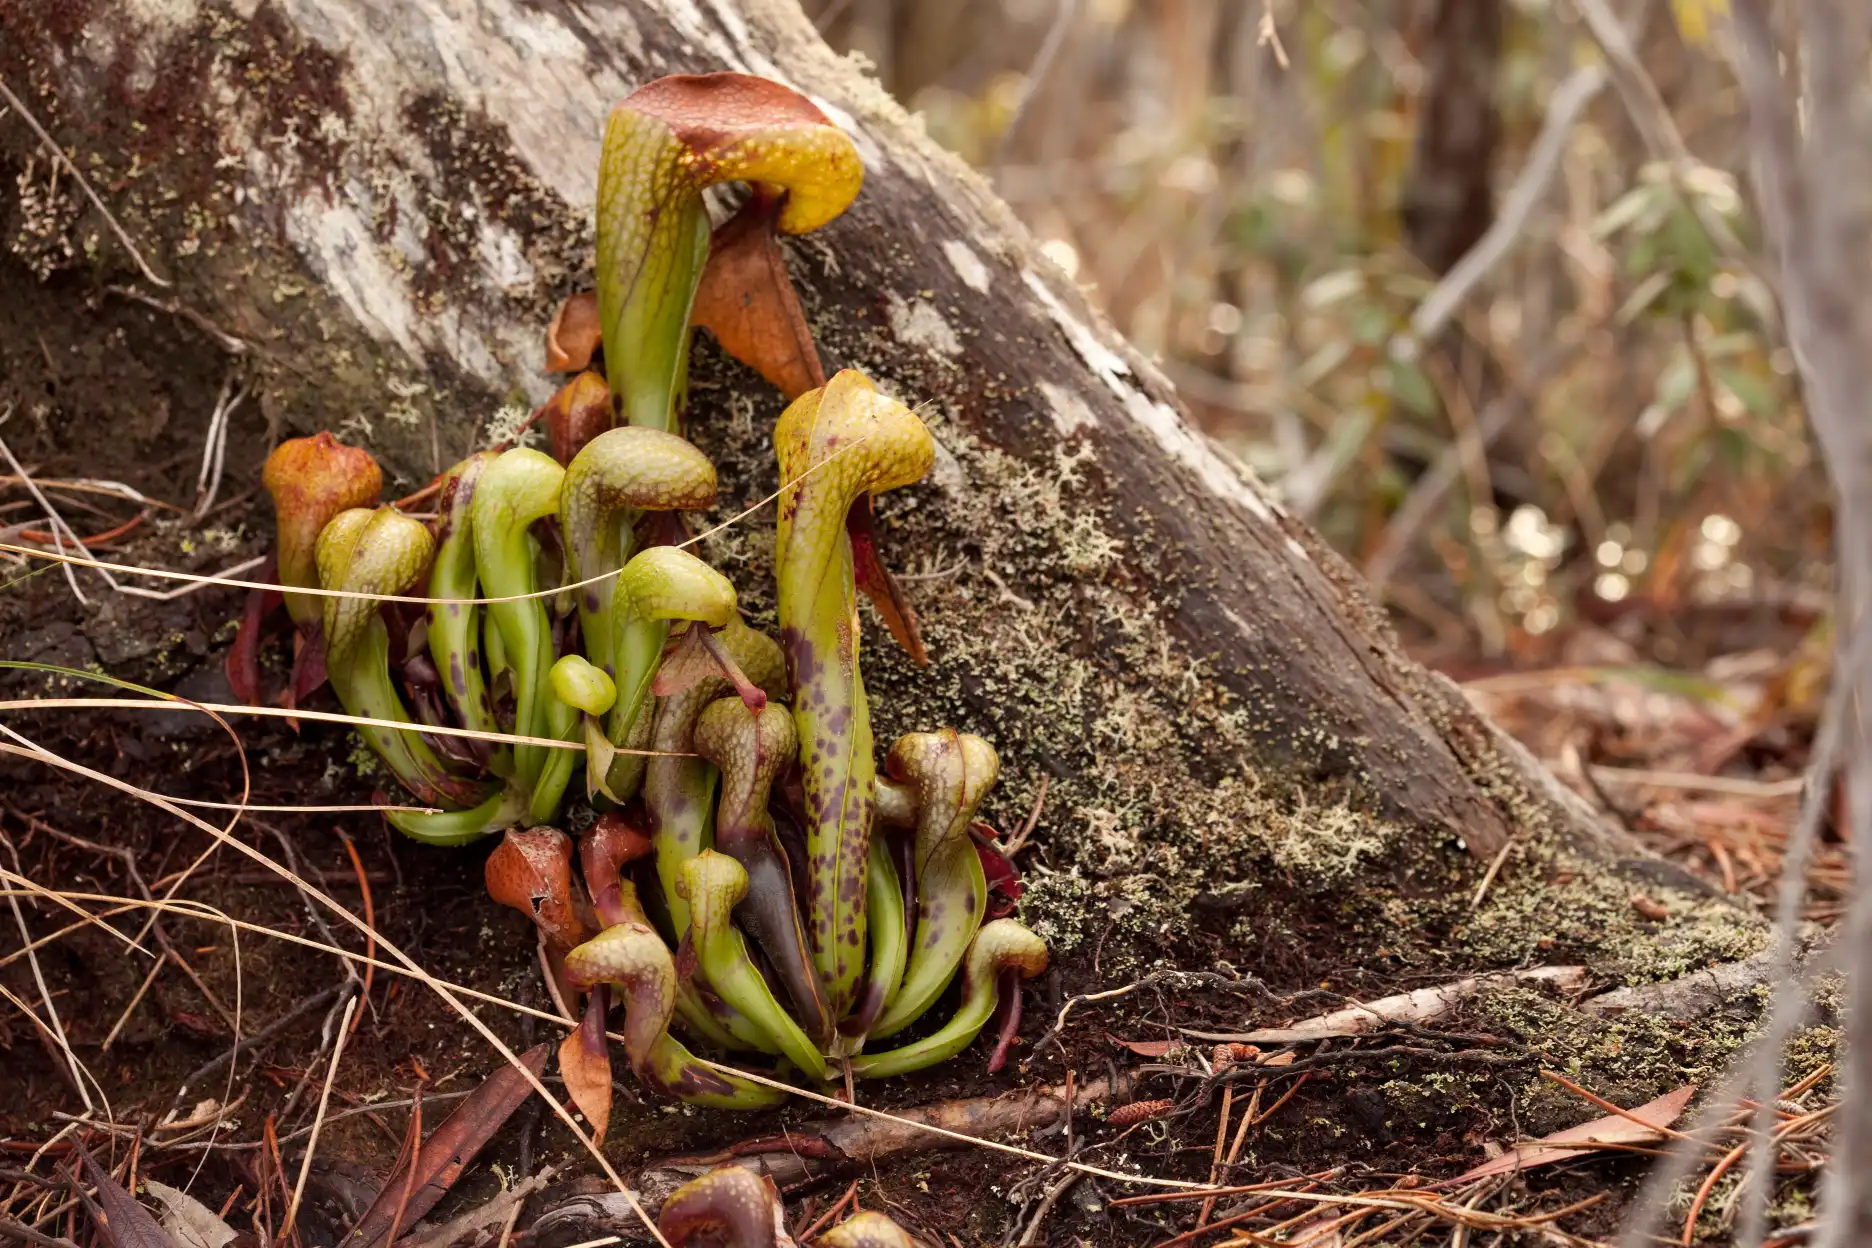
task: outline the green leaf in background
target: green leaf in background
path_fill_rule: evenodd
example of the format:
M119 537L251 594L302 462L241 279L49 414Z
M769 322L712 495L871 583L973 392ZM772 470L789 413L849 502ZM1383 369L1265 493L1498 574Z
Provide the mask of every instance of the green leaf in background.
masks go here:
M1383 390L1418 415L1430 416L1436 414L1440 406L1434 389L1425 373L1413 362L1390 358L1383 366Z
M1759 417L1767 417L1776 413L1781 405L1780 396L1771 382L1755 373L1739 367L1718 365L1712 370L1717 382L1736 397L1750 414Z

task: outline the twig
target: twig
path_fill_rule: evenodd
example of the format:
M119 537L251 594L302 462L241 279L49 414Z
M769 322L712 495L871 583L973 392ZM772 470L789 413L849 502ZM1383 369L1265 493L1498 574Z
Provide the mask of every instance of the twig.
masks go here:
M1051 778L1049 773L1041 772L1033 805L1028 816L1017 831L1001 849L1002 854L1010 860L1022 849L1026 847L1040 819Z
M854 1180L836 1202L794 1238L798 1241L810 1242L849 1204L854 1201L858 1193L859 1181Z
M1077 17L1082 0L1056 0L1055 14L1035 58L1023 80L1022 90L1009 118L998 139L991 165L993 172L991 180L997 184L1003 181L1006 160L1033 101L1044 82L1063 44L1068 30Z
M327 944L335 948L339 947L339 942L313 899L298 882L305 874L289 837L278 826L253 820L255 826L271 834L280 848L292 875L292 882L306 906L309 919ZM341 1009L347 1019L352 1018L352 1001L363 995L367 1006L370 966L361 977L351 957L340 957L347 981L338 998L334 1000L321 1029L321 1055L325 1047L340 1043L333 1026ZM307 1063L305 1070L278 1112L282 1120L292 1113L316 1072L317 1057ZM374 954L373 946L366 953L367 958Z
M64 555L64 544L59 535L61 530L70 535L74 545L89 558L90 553L62 518L8 447L4 439L0 439L0 456L4 457L16 478L40 506L47 518L58 555ZM71 564L66 562L64 574L74 595L82 605L90 605L79 585ZM10 417L12 409L10 405L0 413L0 424ZM110 573L103 572L105 579L110 581Z
M50 1021L49 1028L70 1069L72 1080L87 1113L95 1113L96 1106L86 1086L87 1073L71 1047L35 953L28 953L28 962L34 983L38 990ZM8 898L23 944L31 946L32 938L17 896L9 890ZM0 831L0 845L4 845L13 861L15 872L23 875L23 867L11 839ZM36 1012L27 1012L37 1021Z
M409 1146L407 1165L402 1190L390 1223L382 1241L384 1248L395 1248L396 1240L415 1186L415 1178L420 1164L423 1141L422 1137L423 1107L422 1103L423 1085L419 1082L415 1088L411 1119L408 1130Z
M1604 0L1573 0L1573 4L1605 56L1611 79L1627 113L1654 158L1668 163L1676 179L1701 164L1691 153L1655 83L1650 78L1633 47L1633 31L1643 29L1650 7L1649 0L1641 0L1627 22L1621 22ZM1759 269L1727 223L1698 195L1685 197L1689 207L1724 257L1748 272L1760 277Z
M4 98L29 126L50 154L69 171L92 204L103 216L114 234L147 280L162 288L170 288L172 283L158 276L149 266L122 226L92 187L88 179L65 154L19 97L0 78L0 98Z
M1607 83L1607 74L1603 66L1587 65L1574 70L1550 95L1542 128L1491 226L1423 299L1411 318L1409 332L1393 340L1389 348L1394 358L1415 359L1426 344L1436 339L1469 296L1503 260L1522 237L1560 167L1572 127Z
M365 960L360 991L367 1005L370 1001L374 974L373 964L376 950L374 915L374 901L367 874L352 838L341 829L336 829L353 868L360 891L366 934ZM353 1031L362 1018L361 1013L352 1024Z
M246 341L221 329L205 316L176 299L162 300L129 286L108 285L105 292L130 299L162 312L185 319L211 337L229 354L244 355L252 348Z
M21 811L10 805L3 806L7 814L34 831L87 852L119 861L132 885L146 901L153 900L153 894L138 869L134 852L127 847L107 845L74 835L48 824L38 817ZM239 1035L239 1024L236 1018L209 988L171 939L162 923L160 913L153 912L144 930L153 936L169 962L181 970L233 1034ZM107 1050L142 994L140 990L101 1047L100 1051ZM154 979L153 969L144 986Z
M1511 836L1504 841L1501 848L1495 855L1471 900L1471 912L1478 910L1488 891L1504 864L1511 851L1515 848L1518 842L1516 837Z
M1257 27L1257 46L1264 46L1270 49L1279 67L1284 70L1291 68L1290 60L1278 32L1273 15L1273 0L1264 0L1263 11Z
M1453 444L1443 450L1433 465L1414 483L1409 494L1392 515L1375 548L1362 569L1373 588L1382 590L1394 575L1418 533L1437 512L1463 472L1463 451ZM1538 356L1515 387L1491 399L1475 422L1475 439L1485 450L1524 415L1529 396L1562 370L1584 349L1585 334L1574 339L1552 344Z
M47 1235L27 1225L8 1218L0 1218L0 1238L11 1237L42 1248L80 1248L72 1240L56 1236Z
M213 507L223 476L228 430L232 416L245 399L249 389L244 382L238 390L233 390L234 377L231 373L224 381L211 416L196 486L196 501L190 516L191 522L200 522Z
M1061 1196L1084 1177L1079 1171L1073 1171L1066 1174L1047 1190L1018 1242L1017 1248L1030 1248L1037 1240L1041 1227Z
M277 1020L235 1044L218 1056L210 1060L191 1072L178 1089L174 1102L179 1104L188 1091L226 1064L239 1058L256 1047L277 1037L306 1015L324 1006L341 992L344 985L334 985L303 999Z
M317 1111L285 1218L277 1237L281 1241L287 1241L292 1233L313 1158L316 1152L319 1134L324 1122L331 1092L349 1033L349 1025L359 998L351 997L346 1004L344 1020L339 1030L334 1051L327 1072Z

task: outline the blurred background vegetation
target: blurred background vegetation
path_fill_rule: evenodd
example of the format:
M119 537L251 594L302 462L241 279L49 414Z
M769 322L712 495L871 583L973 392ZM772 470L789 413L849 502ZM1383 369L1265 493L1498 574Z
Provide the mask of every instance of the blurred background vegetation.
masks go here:
M806 7L834 46L862 55L935 137L983 170L1068 275L1174 380L1198 421L1371 577L1409 645L1423 659L1460 675L1560 664L1656 663L1683 671L1726 656L1774 684L1778 703L1809 701L1825 623L1827 504L1787 353L1757 269L1739 102L1710 0L1209 0L811 0ZM1451 275L1478 244L1497 257L1465 297L1450 303ZM1593 13L1628 32L1636 74L1608 55Z

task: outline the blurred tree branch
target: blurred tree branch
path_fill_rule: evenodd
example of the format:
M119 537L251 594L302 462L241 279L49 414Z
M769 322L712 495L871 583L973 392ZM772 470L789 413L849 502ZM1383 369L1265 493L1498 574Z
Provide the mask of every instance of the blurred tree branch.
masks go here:
M1795 7L1798 25L1794 41L1777 38L1767 0L1732 0L1738 76L1747 110L1752 179L1812 430L1819 441L1835 491L1836 629L1832 715L1842 713L1845 748L1848 823L1862 833L1872 828L1872 737L1865 720L1872 687L1871 647L1858 642L1872 588L1872 426L1860 406L1872 387L1872 314L1862 293L1872 258L1872 83L1866 74L1872 50L1872 9L1862 3L1808 0ZM1872 1240L1872 1063L1872 858L1861 839L1855 869L1857 886L1843 943L1847 980L1846 1106L1822 1201L1821 1248ZM1765 1192L1756 1192L1740 1243L1759 1243ZM1804 58L1808 91L1801 100L1799 69ZM1772 1181L1772 1173L1758 1168L1760 1189ZM1831 777L1816 773L1808 783L1825 786ZM1577 0L1584 13L1600 0Z

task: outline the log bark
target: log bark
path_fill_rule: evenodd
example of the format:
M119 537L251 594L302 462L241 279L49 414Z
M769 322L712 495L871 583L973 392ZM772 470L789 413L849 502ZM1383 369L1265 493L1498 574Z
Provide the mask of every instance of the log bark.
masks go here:
M1747 923L1653 860L1644 886L1673 910L1662 924L1631 913L1622 861L1643 858L1470 707L1455 687L1408 661L1348 566L1185 419L1170 385L1096 314L980 180L812 31L791 0L151 0L91 6L66 0L0 0L0 76L85 175L167 288L146 278L67 173L59 178L21 111L0 118L9 253L0 264L0 302L14 309L0 359L15 451L79 476L106 423L124 478L152 493L181 496L223 377L250 388L228 453L229 497L249 488L271 437L329 427L369 442L397 483L415 486L551 389L541 369L543 328L560 297L589 283L599 130L611 102L660 73L732 68L791 81L854 135L868 165L866 190L842 220L788 248L827 366L856 366L924 410L942 447L932 480L881 503L889 557L917 597L934 662L913 668L874 627L865 644L882 736L944 722L985 735L1003 752L1005 780L991 814L1017 824L1049 781L1029 899L1035 922L1086 973L1102 948L1148 956L1171 944L1300 974L1386 956L1448 967L1579 958L1644 976L1754 948ZM722 468L728 514L774 488L766 436L780 398L703 341L693 371L692 430ZM757 618L771 607L767 512L712 537L705 552L736 579ZM95 658L169 609L96 600L71 637L35 643ZM1467 904L1478 877L1513 837L1518 845L1480 907ZM17 655L44 623L15 616L0 636ZM237 510L216 523L249 520L245 549L259 551L266 516Z

